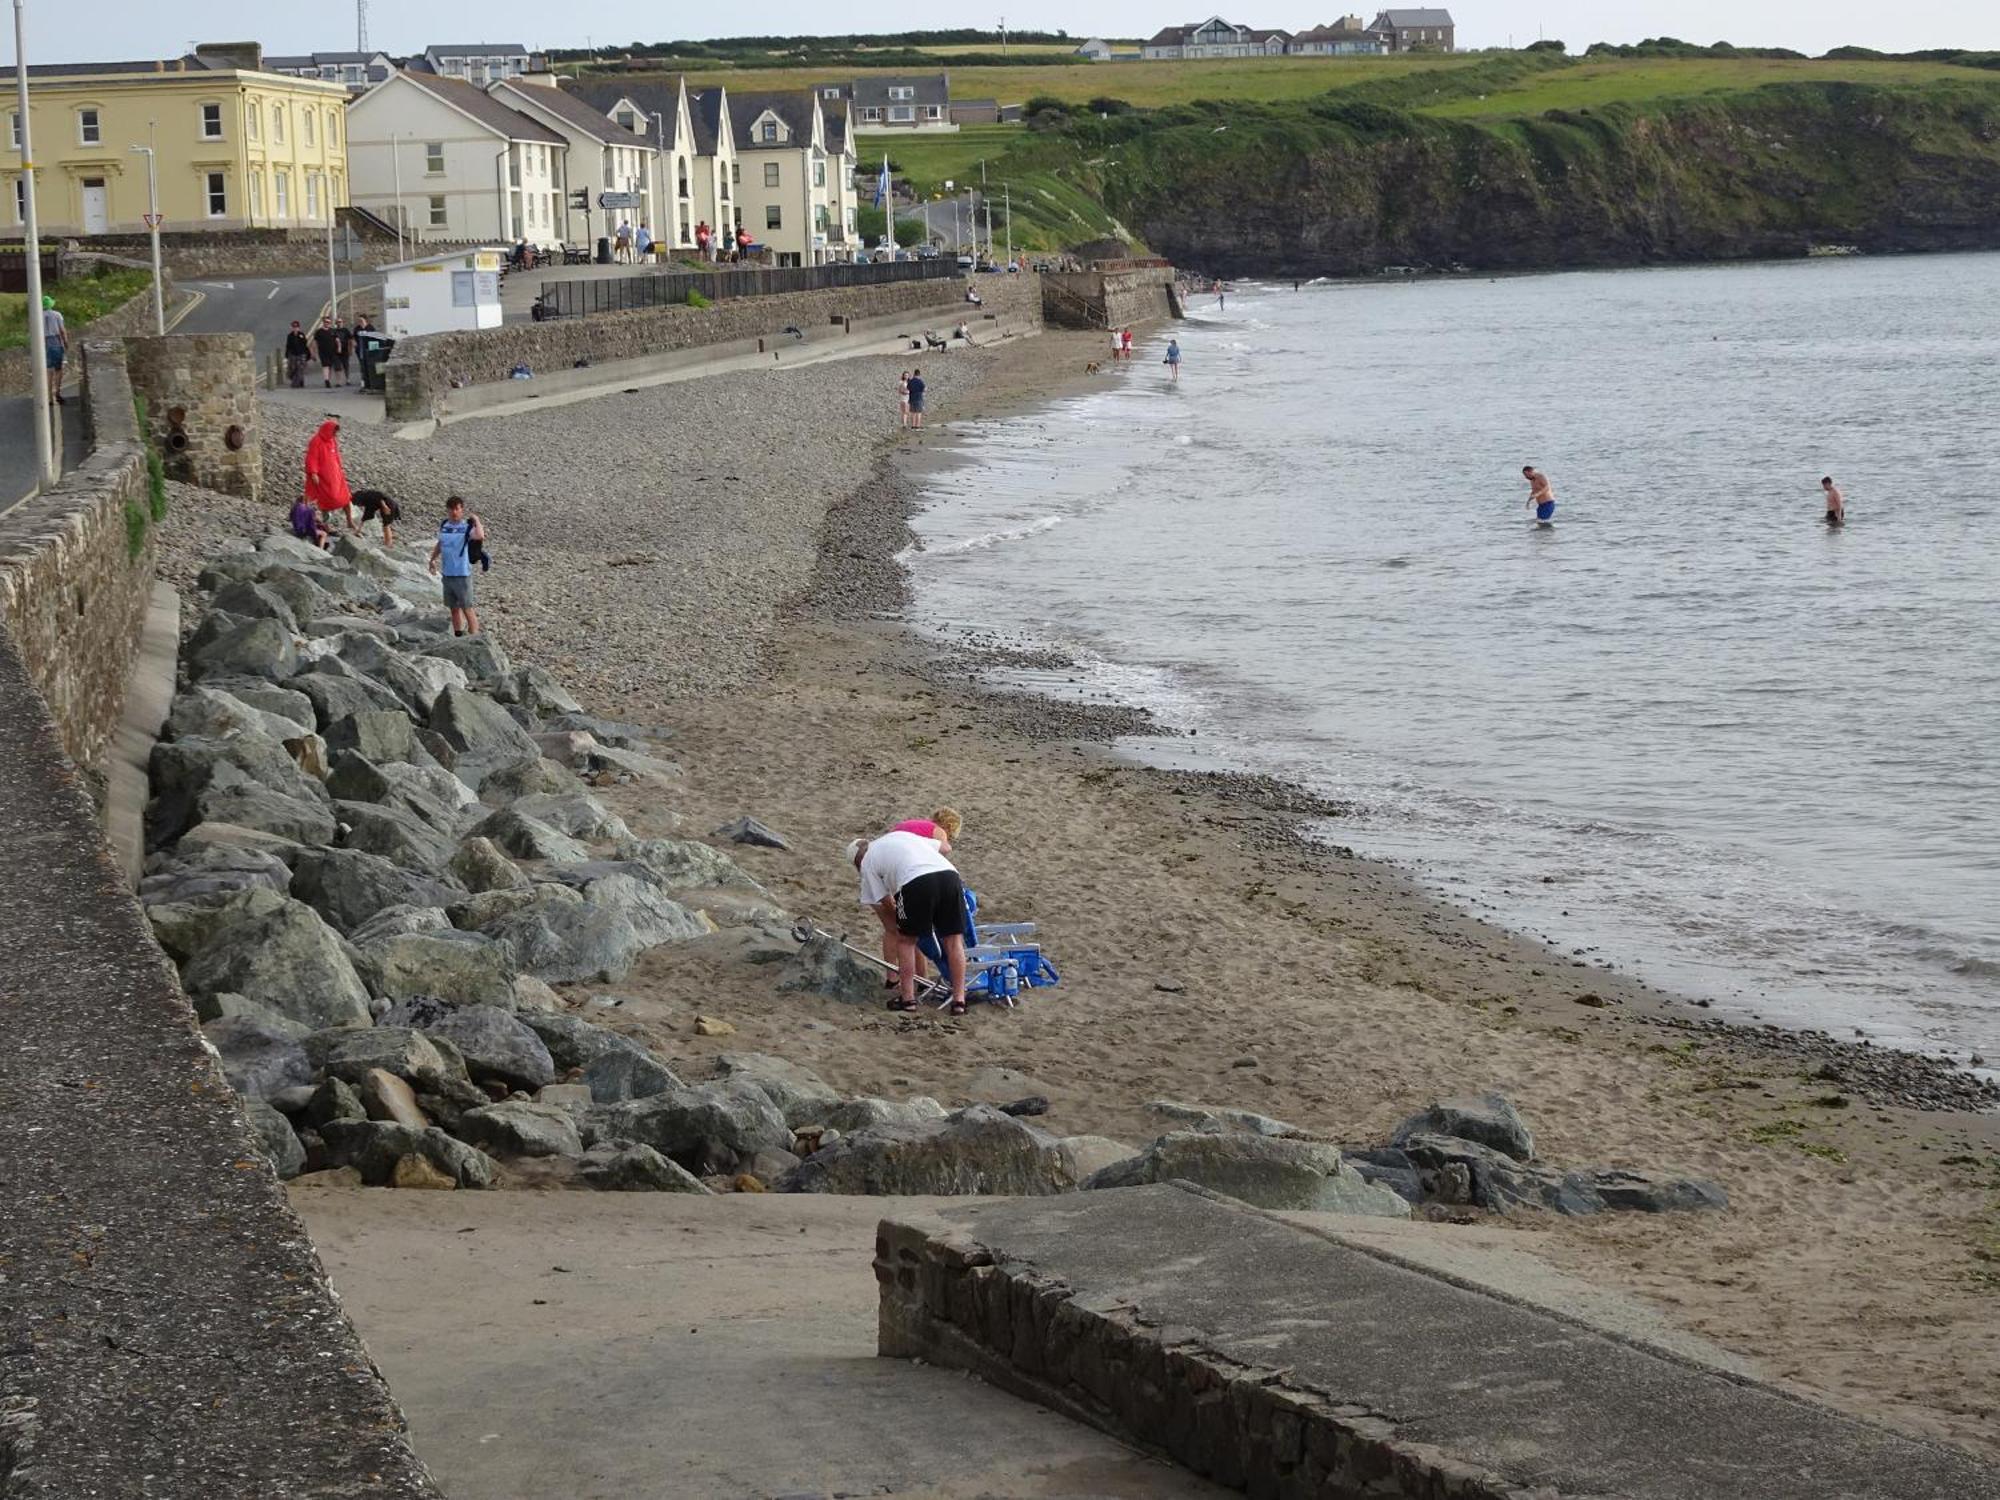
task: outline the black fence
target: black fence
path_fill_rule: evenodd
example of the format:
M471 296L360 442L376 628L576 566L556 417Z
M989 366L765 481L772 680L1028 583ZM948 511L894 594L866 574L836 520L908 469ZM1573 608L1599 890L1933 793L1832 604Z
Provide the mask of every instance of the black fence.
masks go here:
M745 268L707 272L663 272L611 278L583 278L543 282L537 318L576 317L686 303L691 292L712 300L940 279L962 274L951 259L926 260L784 268Z
M21 294L27 290L27 269L24 249L18 242L10 245L0 245L0 292ZM52 286L59 278L59 257L55 250L45 250L39 255L44 286Z

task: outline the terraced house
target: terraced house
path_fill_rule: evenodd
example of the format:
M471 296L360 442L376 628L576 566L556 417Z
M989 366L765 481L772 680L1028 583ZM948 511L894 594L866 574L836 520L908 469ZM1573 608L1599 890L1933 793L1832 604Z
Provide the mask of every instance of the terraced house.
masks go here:
M38 227L49 238L144 232L148 200L146 158L131 147L151 145L157 153L158 194L165 228L173 232L325 227L349 198L344 85L269 72L257 44L200 44L189 54L168 60L49 65L29 69L29 105L36 158ZM7 132L0 140L0 235L22 232L25 205L18 110L6 107Z
M732 94L729 103L735 139L739 220L756 243L770 248L778 265L789 266L824 264L835 255L833 231L841 159L830 154L821 95L811 87L784 91Z
M564 86L578 107L591 110L623 131L643 137L653 148L649 205L653 210L650 226L657 242L681 249L695 249L695 226L702 222L715 226L715 151L712 132L705 152L683 74L667 80L629 83L575 82Z
M571 244L613 235L619 223L647 226L654 237L673 242L672 223L659 209L658 157L662 154L648 135L637 133L647 123L633 116L631 128L582 99L559 88L547 74L495 82L486 89L489 98L556 132L566 142L557 167L561 209L558 237ZM606 192L633 197L637 206L600 207L600 195ZM571 194L585 190L590 209L578 209Z

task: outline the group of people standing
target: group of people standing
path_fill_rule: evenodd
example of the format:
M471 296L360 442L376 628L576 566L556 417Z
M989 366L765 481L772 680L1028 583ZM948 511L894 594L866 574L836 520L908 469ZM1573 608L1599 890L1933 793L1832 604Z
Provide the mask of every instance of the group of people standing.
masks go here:
M319 325L308 333L298 319L291 322L284 349L287 382L293 388L303 388L308 366L315 363L321 367L324 388L333 388L337 374L339 385L350 385L350 362L362 337L376 334L372 323L366 314L357 315L352 327L328 313L322 316Z
M913 368L900 373L898 385L901 426L907 428L922 429L923 423L926 384L919 369Z
M847 845L846 858L859 877L861 904L875 913L883 929L882 959L893 971L886 984L894 992L886 1004L891 1011L913 1012L919 1008L915 995L920 945L939 955L949 988L949 1011L956 1017L966 1012L966 932L969 920L962 879L948 855L963 826L960 814L948 807L938 809L930 818L906 820L874 838L856 838Z

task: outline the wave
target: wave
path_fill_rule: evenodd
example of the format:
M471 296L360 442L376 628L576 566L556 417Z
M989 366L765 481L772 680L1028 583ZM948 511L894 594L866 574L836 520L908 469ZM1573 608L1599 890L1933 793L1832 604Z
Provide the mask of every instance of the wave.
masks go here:
M1045 515L1021 527L993 531L957 541L927 545L921 551L931 557L956 555L974 552L1039 535L1061 524L1063 517L1055 515Z

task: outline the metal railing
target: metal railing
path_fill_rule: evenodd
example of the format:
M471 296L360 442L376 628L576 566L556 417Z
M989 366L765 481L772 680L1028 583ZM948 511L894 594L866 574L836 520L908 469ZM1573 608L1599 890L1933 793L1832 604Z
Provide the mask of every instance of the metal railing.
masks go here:
M940 279L961 274L953 261L942 259L784 268L758 268L694 272L662 272L611 278L582 278L543 282L540 296L541 318L586 316L686 303L690 292L714 300Z
M0 246L0 292L23 293L27 290L27 272L25 250L19 242ZM60 279L60 257L55 249L44 249L40 255L42 280L46 286Z

